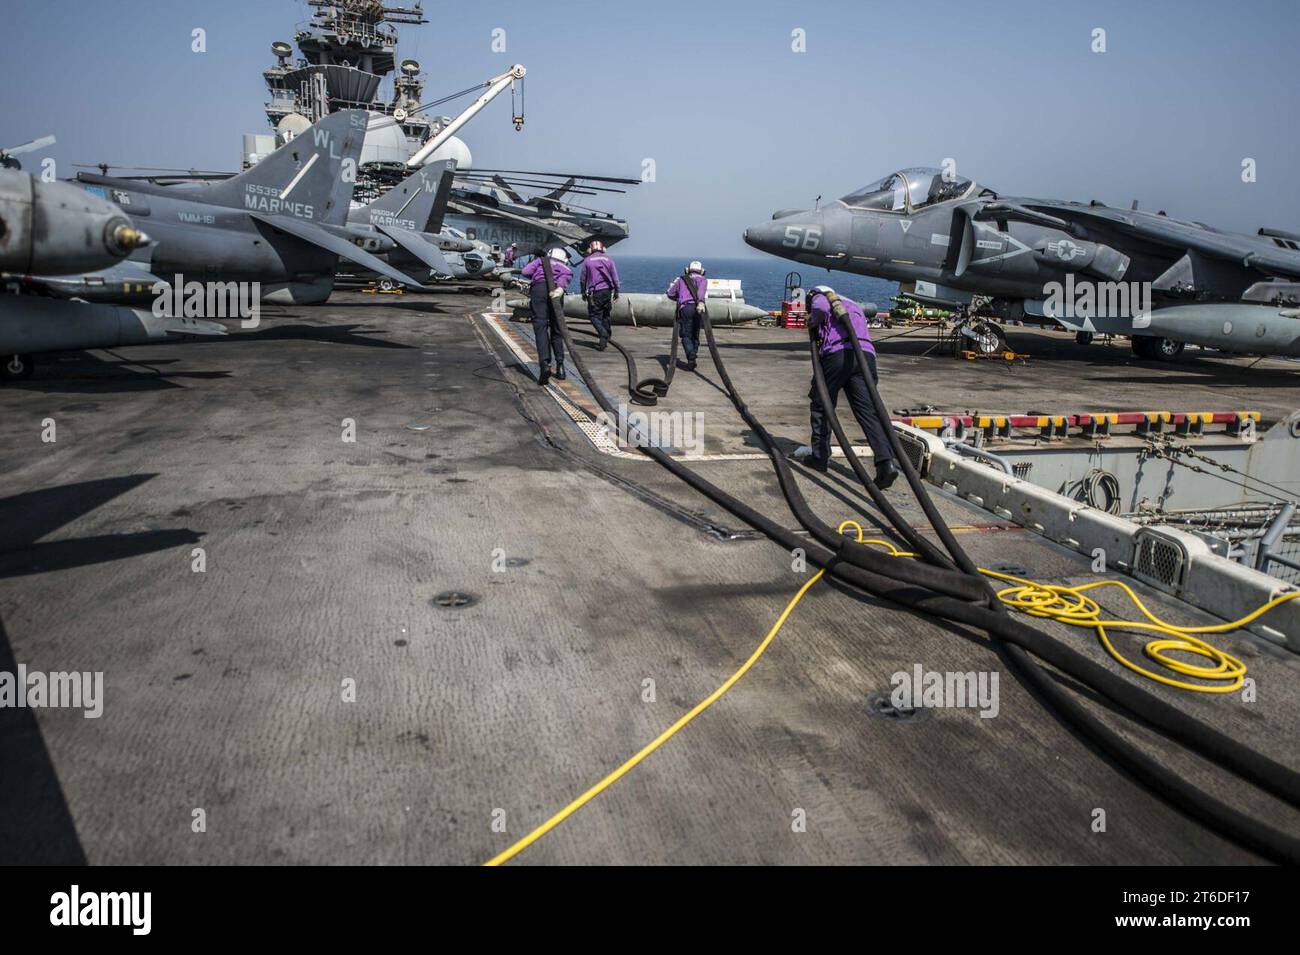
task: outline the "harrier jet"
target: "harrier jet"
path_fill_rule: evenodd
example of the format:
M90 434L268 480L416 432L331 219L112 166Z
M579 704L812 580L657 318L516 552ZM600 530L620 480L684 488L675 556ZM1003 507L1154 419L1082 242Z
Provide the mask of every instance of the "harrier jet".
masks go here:
M134 284L147 288L161 279L165 284L177 274L202 282L259 282L263 301L306 305L326 301L332 289L339 259L418 288L419 282L372 254L414 248L430 258L427 243L414 243L411 232L390 224L349 223L350 202L367 121L365 110L343 110L330 114L247 171L222 181L197 186L163 185L132 179L80 173L75 181L87 191L115 203L153 241L110 275L114 285L126 267L135 265ZM50 290L85 298L99 297L79 275L72 282L45 281Z
M801 263L915 284L917 297L960 308L964 333L994 349L1003 336L993 323L972 323L975 314L1061 324L1086 344L1095 332L1130 335L1136 356L1151 359L1174 359L1187 342L1238 353L1300 355L1300 234L1262 227L1256 235L1231 233L1157 213L1060 200L1006 197L969 179L935 168L906 168L817 209L777 211L770 222L747 229L743 239L753 247Z
M62 181L45 182L11 168L0 168L0 273L35 276L113 267L136 250L147 248L152 238L134 226L118 206ZM34 372L33 354L51 351L142 344L185 336L226 334L223 325L189 318L153 315L149 310L0 292L0 381L23 380Z

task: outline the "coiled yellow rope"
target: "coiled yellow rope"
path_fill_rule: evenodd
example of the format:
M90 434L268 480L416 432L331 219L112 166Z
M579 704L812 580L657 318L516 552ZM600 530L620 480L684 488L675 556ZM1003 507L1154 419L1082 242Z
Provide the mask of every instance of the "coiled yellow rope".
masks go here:
M1006 605L1029 615L1058 621L1069 625L1093 629L1109 655L1126 668L1158 683L1193 692L1210 693L1232 693L1242 687L1248 669L1240 659L1200 639L1195 635L1228 632L1241 628L1281 604L1300 597L1300 590L1279 595L1240 619L1220 624L1200 626L1182 626L1159 618L1149 610L1130 586L1118 580L1105 580L1074 586L1045 584L981 567L980 572L988 577L1013 584L997 591L998 598ZM1151 640L1144 647L1145 655L1170 672L1210 682L1194 683L1164 675L1144 667L1124 656L1111 641L1107 628L1161 634L1165 638ZM1102 606L1086 592L1107 587L1119 588L1137 608L1145 620L1105 619ZM914 553L900 550L891 541L880 539L863 539L861 526L848 520L840 527L855 527L859 542L885 548L892 557L916 557ZM1208 665L1178 659L1170 653L1190 654L1210 660Z

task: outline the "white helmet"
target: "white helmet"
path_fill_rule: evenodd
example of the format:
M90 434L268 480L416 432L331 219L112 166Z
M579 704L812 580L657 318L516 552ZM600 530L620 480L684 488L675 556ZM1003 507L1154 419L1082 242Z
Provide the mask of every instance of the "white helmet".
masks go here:
M690 262L686 271L694 273L704 274L705 270L701 262L695 259L694 261Z
M593 240L589 245L588 249L589 253L603 253L605 250L604 244L599 240Z
M552 249L551 248L549 255L552 260L562 262L566 264L568 263L568 256L564 249L557 247Z

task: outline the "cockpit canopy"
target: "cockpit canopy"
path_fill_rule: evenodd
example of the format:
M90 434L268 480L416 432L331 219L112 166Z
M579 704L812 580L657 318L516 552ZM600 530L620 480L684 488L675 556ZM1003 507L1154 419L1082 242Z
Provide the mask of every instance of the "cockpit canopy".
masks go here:
M890 174L840 199L845 205L854 208L908 213L928 206L982 192L992 194L969 179L937 168L927 167L913 167Z

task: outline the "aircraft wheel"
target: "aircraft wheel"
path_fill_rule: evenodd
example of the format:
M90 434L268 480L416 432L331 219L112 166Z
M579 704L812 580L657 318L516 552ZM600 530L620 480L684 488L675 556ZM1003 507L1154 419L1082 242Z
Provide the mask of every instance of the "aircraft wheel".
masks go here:
M396 284L392 279L385 277L381 277L378 283L378 287L383 291L391 291L396 288Z
M1139 336L1132 337L1132 348L1135 355L1143 360L1166 361L1175 359L1184 351L1185 343L1158 336Z
M25 380L31 377L34 371L35 362L32 355L9 355L0 357L0 380L9 381Z
M1160 337L1153 340L1155 355L1161 360L1174 360L1184 351L1185 343L1180 341L1174 341L1167 338Z
M1085 331L1078 331L1075 336L1075 340L1077 344L1085 346L1092 344L1094 340L1094 333Z
M993 322L981 320L970 324L965 330L963 346L984 355L998 355L1008 350L1008 343L1004 332L1000 326Z

